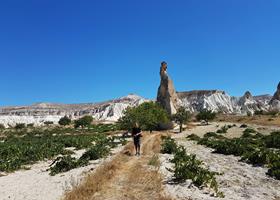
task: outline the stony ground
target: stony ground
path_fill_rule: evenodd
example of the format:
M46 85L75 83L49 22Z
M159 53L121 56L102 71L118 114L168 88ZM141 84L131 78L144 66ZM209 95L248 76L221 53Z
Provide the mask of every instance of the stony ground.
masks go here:
M211 170L221 173L217 178L220 190L225 194L225 200L279 200L280 194L280 181L271 178L265 175L267 169L260 167L254 167L245 163L240 162L238 157L215 154L210 149L187 140L186 136L194 133L201 136L210 131L215 131L225 124L234 124L232 123L212 123L211 125L205 126L201 126L193 125L192 128L181 133L168 133L158 132L151 134L145 132L142 142L142 153L140 157L134 155L133 143L130 143L123 148L115 151L114 155L104 160L97 161L91 165L86 167L72 170L69 172L50 177L46 171L50 163L48 162L43 162L33 165L30 170L25 171L21 170L6 176L0 177L0 199L7 200L5 199L52 200L64 198L66 200L139 200L168 200L172 199L187 200L213 200L218 198L213 197L212 191L206 188L198 188L192 185L190 180L180 184L172 184L172 173L165 168L173 168L169 160L172 156L160 154L161 135L165 134L170 134L181 145L185 146L188 153L196 154L198 159L202 160ZM231 138L240 136L243 130L239 128L240 124L236 124L237 126L229 130L226 136ZM251 126L263 134L267 134L274 130L278 130L278 127L272 127L253 125Z
M198 126L192 129L179 134L174 135L178 143L186 148L188 153L196 154L198 159L203 161L210 170L222 173L222 175L216 177L218 182L220 190L226 195L224 199L233 200L245 200L249 199L256 200L274 200L280 198L280 181L274 179L266 176L267 169L260 167L255 167L239 161L240 157L221 155L223 154L214 154L211 149L196 144L196 142L187 140L186 136L194 133L202 137L207 132L216 130L225 124L223 123L213 123L208 126ZM171 168L172 166L168 160L172 157L169 155L161 155L161 160L162 164L161 169L162 174L165 174L165 185L171 196L177 199L209 200L218 198L211 197L212 192L205 188L200 189L192 185L190 181L177 185L167 183L172 179L172 174L165 168L167 167ZM242 133L243 130L239 128L239 123L238 127L230 129L226 135L228 137L239 137ZM265 128L265 127L254 126L254 128L259 128L265 135L275 129L270 127Z

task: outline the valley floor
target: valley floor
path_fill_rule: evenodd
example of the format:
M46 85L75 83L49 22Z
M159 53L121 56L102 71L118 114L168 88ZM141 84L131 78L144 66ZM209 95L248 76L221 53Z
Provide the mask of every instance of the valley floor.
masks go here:
M166 200L176 199L183 200L211 200L220 199L213 197L212 192L206 188L198 188L192 185L190 180L180 184L174 184L172 181L172 173L165 168L173 168L169 160L173 155L160 154L161 135L170 134L178 143L186 148L188 153L196 154L198 159L203 161L205 165L212 171L218 172L223 174L216 176L218 181L219 189L225 196L224 200L279 200L280 194L280 181L271 178L266 175L267 168L257 167L240 162L238 157L214 154L211 149L204 147L186 139L187 136L193 133L202 136L207 132L211 131L215 131L225 124L233 124L231 123L218 122L207 126L201 126L193 125L192 128L181 133L154 132L153 134L145 133L142 142L142 153L140 157L134 155L133 143L129 142L123 149L116 149L114 155L104 160L97 161L86 167L72 170L52 177L45 171L51 163L43 162L33 165L30 170L25 171L21 170L6 176L0 177L0 200L14 199L19 200L26 199L30 200L34 199L39 200L53 200L63 198L66 200L120 200ZM225 136L230 138L235 137L240 137L243 130L239 128L240 124L236 124L237 126L229 129ZM263 134L267 134L274 130L280 130L276 127L268 127L256 125L251 126Z
M198 159L203 161L207 167L209 167L210 171L214 171L223 174L221 175L216 175L220 191L224 193L226 200L246 200L250 199L255 200L275 200L280 198L280 181L272 178L266 175L267 169L262 167L252 167L254 166L238 161L241 158L230 155L225 155L212 153L212 149L196 144L196 142L187 140L186 137L193 133L202 136L207 132L215 131L220 127L230 123L212 123L211 125L205 126L198 126L192 129L176 135L174 137L179 144L184 146L189 154L196 154ZM195 200L212 200L220 198L211 197L211 192L207 188L199 189L187 181L183 184L168 184L172 178L172 174L165 167L172 168L172 166L168 160L173 156L165 154L161 156L161 160L162 164L161 171L165 176L166 187L172 197L182 200L188 198ZM231 138L234 137L240 137L243 131L239 127L240 124L236 124L238 125L230 130L224 135ZM258 128L262 134L267 134L275 129L256 126L252 127Z

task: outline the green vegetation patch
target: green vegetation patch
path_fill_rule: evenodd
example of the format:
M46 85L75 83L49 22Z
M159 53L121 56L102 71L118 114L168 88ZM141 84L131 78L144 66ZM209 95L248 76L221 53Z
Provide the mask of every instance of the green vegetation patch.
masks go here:
M35 131L22 136L12 136L10 135L3 140L0 144L0 171L11 172L21 168L25 165L29 164L33 164L34 162L46 159L50 159L58 155L67 155L74 152L64 149L70 147L74 147L78 149L90 148L94 143L104 144L108 145L112 147L116 146L115 142L118 137L112 139L101 133L87 134L64 135L60 134L50 134L50 131L46 131L46 133L39 131ZM124 138L123 141L124 144Z
M263 135L257 132L253 129L248 128L244 130L243 135L239 138L234 138L230 139L223 137L224 138L217 137L216 138L214 134L205 134L205 136L199 140L195 139L200 144L214 149L214 153L218 153L220 154L240 156L242 161L256 166L267 166L269 169L267 174L279 180L280 162L280 132L273 132L269 135ZM209 135L213 135L210 138Z
M218 185L215 176L219 173L209 171L209 169L205 168L202 162L196 158L196 155L191 154L187 154L186 149L182 146L177 146L175 140L170 137L163 137L162 149L162 153L166 153L173 154L174 156L172 160L171 158L171 162L175 165L173 169L167 169L170 171L174 173L174 181L177 182L182 182L187 180L190 179L192 180L193 184L199 187L203 186L212 188L215 192L217 197L224 197L223 193L218 191Z

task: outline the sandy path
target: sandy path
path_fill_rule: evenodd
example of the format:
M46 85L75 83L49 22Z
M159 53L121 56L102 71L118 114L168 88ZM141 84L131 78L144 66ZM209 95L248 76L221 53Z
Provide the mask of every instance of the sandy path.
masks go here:
M280 181L272 178L266 175L267 169L262 167L253 167L253 166L239 161L239 157L211 153L213 150L197 144L193 141L189 141L184 138L192 133L202 136L205 132L214 131L217 124L209 126L197 127L180 134L174 135L178 143L186 148L188 153L196 154L198 159L203 161L210 169L211 171L215 171L223 174L217 177L219 188L225 195L225 200L245 200L249 199L256 200L274 200L280 197ZM218 199L210 196L211 192L206 189L199 189L191 185L191 181L186 181L186 183L177 185L166 184L166 186L173 197L180 199L185 199L189 197L194 200L211 200ZM161 171L165 176L166 181L172 179L172 174L165 169L166 166L173 167L168 160L171 156L169 155L162 155L161 158L162 164ZM227 133L230 138L241 134L242 130L238 130L235 128L231 130L231 132Z
M158 167L148 165L149 161L155 154L159 153L160 147L160 134L146 134L143 139L142 144L142 153L139 157L134 155L133 145L130 143L126 150L120 153L119 157L107 164L104 168L109 168L110 174L111 174L107 181L96 184L91 182L98 179L100 175L103 176L102 172L105 172L101 169L94 174L92 178L88 177L91 181L87 180L80 186L67 195L66 199L69 200L77 199L112 200L150 200L169 199L163 197L162 179L158 171ZM115 162L118 166L113 166ZM94 184L88 187L89 184ZM89 189L93 191L88 192Z
M70 170L70 171L52 176L49 175L49 171L46 170L49 169L49 165L53 162L52 160L46 161L41 161L33 165L31 165L29 170L19 170L13 173L0 177L0 200L57 200L61 198L66 190L70 190L74 186L80 183L86 175L106 160L110 160L111 156L106 159L101 159L90 162L90 165ZM114 149L113 148L112 153L115 154L121 151L122 147L118 147ZM85 150L76 151L75 157L79 157L83 154Z

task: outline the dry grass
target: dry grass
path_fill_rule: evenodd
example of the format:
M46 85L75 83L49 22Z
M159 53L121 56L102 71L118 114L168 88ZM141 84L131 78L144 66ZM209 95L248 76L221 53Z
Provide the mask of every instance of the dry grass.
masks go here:
M96 169L95 173L92 174L87 177L82 184L76 187L71 191L66 193L65 196L65 200L87 200L91 198L93 194L101 190L105 183L109 181L114 177L116 172L121 164L121 158L118 156L111 162L106 163L98 168Z
M143 140L143 156L140 157L132 156L134 151L132 142L126 145L122 152L110 161L97 168L94 173L85 178L81 185L77 186L71 191L70 191L65 194L65 200L108 200L151 200L149 199L158 200L170 200L172 199L163 194L162 178L157 168L151 169L147 164L154 156L154 155L160 151L160 146L161 140L159 134L153 135L145 133Z
M227 115L219 115L217 118L218 121L232 122L241 123L253 124L267 126L279 126L280 128L280 116L273 116L267 115L249 116L245 116Z

